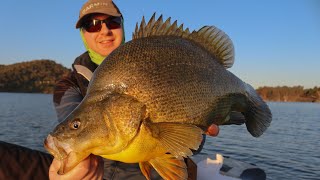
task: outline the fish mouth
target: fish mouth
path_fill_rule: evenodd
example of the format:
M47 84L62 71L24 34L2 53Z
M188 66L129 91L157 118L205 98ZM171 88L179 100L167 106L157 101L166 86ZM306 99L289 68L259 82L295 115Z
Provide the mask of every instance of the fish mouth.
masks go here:
M44 144L45 149L56 158L60 160L65 159L67 157L67 153L64 148L63 149L60 145L59 147L59 143L56 138L52 136L49 134L47 138L45 139Z
M90 153L82 152L81 153L74 151L66 144L60 142L54 137L49 134L47 138L45 139L44 144L45 149L56 158L60 161L60 165L61 164L59 169L58 174L64 174L68 172L81 162L84 159L90 155Z

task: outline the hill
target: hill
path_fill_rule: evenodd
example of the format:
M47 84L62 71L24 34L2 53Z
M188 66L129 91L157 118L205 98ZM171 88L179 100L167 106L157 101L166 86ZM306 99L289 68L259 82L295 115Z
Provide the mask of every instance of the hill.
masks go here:
M0 65L0 92L12 92L45 93L52 93L55 84L57 80L58 80L63 76L67 74L70 70L60 64L58 64L52 60L34 60L32 61L24 62L7 65Z
M276 87L261 87L257 89L258 94L266 101L287 102L320 102L320 87L316 87L308 89L304 89L304 87L302 86L296 86L292 87L284 86L280 86Z

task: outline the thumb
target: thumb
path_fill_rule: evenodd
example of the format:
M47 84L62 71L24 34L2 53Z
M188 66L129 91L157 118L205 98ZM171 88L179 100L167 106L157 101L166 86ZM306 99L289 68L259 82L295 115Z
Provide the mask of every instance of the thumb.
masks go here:
M209 126L207 130L206 134L212 136L217 136L219 133L219 127L217 125L213 124Z

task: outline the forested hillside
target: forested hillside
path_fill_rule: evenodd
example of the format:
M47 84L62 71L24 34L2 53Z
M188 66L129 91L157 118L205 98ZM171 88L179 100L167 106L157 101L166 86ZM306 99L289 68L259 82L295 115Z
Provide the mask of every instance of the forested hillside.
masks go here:
M310 89L304 89L304 87L300 86L289 87L287 86L283 86L281 87L261 87L257 89L257 91L261 96L264 100L269 101L293 102L320 102L320 87L308 88Z
M0 65L0 92L24 92L47 93L53 93L53 88L57 80L58 80L63 76L67 74L70 70L52 60L34 60L32 61L24 62L8 65Z

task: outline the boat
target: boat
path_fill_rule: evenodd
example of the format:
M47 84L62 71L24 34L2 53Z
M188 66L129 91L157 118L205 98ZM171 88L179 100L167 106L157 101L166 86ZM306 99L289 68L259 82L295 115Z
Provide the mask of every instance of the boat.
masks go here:
M188 172L189 180L197 179L198 180L257 180L266 180L266 175L265 171L254 164L248 163L228 157L229 156L224 156L218 153L209 155L200 153L187 159L186 162L188 165Z

